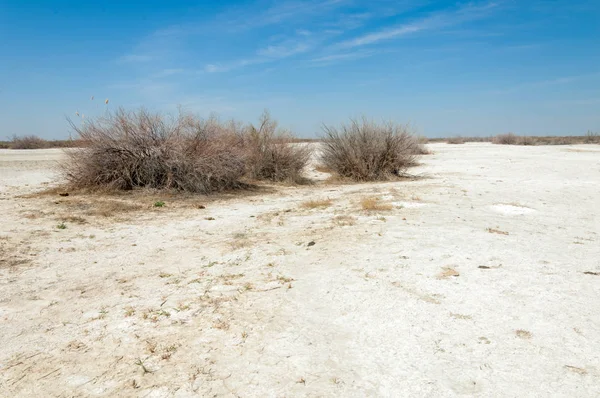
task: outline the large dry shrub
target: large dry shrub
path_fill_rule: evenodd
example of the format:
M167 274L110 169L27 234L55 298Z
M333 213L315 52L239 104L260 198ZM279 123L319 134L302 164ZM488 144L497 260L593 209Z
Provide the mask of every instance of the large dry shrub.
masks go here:
M233 124L227 127L212 119L204 121L188 116L170 118L143 110L131 112L120 109L108 116L85 122L80 126L70 123L85 144L84 148L67 150L68 157L63 167L67 181L75 187L98 187L122 189L132 189L138 187L163 188L194 192L206 193L236 186L245 172L245 158L240 135Z
M252 125L247 126L244 136L245 146L247 153L247 165L249 177L260 180L281 181L300 182L302 178L302 173L310 159L312 150L310 144L297 142L290 132L278 129L277 122L272 119L266 110L260 118L258 128Z
M19 136L14 135L12 139L9 147L12 149L40 149L49 148L50 146L48 141L35 135Z
M349 124L343 124L338 128L324 125L324 135L322 147L321 161L324 166L341 176L359 181L382 180L404 175L408 167L415 165L417 140L410 134L407 127L392 123L378 124L364 118L360 120L351 120Z

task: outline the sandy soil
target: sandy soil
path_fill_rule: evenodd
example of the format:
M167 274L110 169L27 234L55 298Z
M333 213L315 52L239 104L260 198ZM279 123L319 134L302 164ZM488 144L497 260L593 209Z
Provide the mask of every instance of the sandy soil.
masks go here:
M415 171L425 178L392 183L279 187L238 196L176 198L154 194L103 198L75 195L23 196L51 185L53 163L62 156L58 150L0 151L0 326L0 397L174 397L207 396L272 397L365 396L600 397L600 146L515 147L480 144L453 145L437 144ZM392 210L363 211L359 202L366 197L377 197ZM303 202L330 198L330 207L308 208ZM311 168L310 175L318 180L327 177ZM160 198L167 206L152 207Z

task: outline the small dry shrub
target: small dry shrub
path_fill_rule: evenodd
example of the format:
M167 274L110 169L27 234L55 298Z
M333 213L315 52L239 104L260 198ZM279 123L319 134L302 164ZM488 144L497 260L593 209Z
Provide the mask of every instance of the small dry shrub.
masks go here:
M465 138L460 136L458 136L454 137L448 138L446 142L449 144L465 144L466 140Z
M392 205L388 203L382 202L380 198L376 197L366 197L361 200L360 204L363 210L372 211L388 211L393 209Z
M49 148L50 146L48 141L34 135L20 136L21 137L14 135L9 145L10 149L40 149Z
M495 144L506 145L517 145L519 141L519 137L516 135L512 133L508 133L506 134L500 134L493 138L492 142Z
M68 156L63 168L66 179L74 188L98 187L128 190L139 187L172 189L193 192L207 193L237 186L245 171L245 156L242 139L234 124L225 126L212 119L206 121L183 115L172 119L143 110L131 112L120 109L105 117L89 121L80 126L70 123L72 127L86 144L84 148L67 150Z
M290 132L278 129L276 121L272 120L269 113L265 110L260 119L260 125L257 129L253 124L248 126L244 135L244 146L247 151L247 160L249 177L259 180L302 182L302 173L310 160L312 151L311 146L297 141Z
M343 177L358 181L364 181L383 180L404 175L407 169L416 163L417 142L405 126L392 123L377 124L364 118L360 120L351 120L349 124L342 124L340 128L324 126L324 135L321 158L322 165Z

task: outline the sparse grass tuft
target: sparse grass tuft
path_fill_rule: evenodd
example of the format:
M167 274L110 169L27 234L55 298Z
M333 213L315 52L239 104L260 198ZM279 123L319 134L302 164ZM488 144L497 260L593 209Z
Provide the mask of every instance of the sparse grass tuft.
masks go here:
M392 204L388 203L382 202L380 198L376 197L366 197L361 200L360 204L362 209L368 211L388 211L393 209Z
M325 136L323 142L321 160L322 166L333 171L342 177L358 181L384 180L405 175L407 168L416 165L417 141L409 132L407 127L392 123L378 124L364 118L360 120L351 120L349 124L342 124L339 128L327 126L323 127Z
M528 331L520 329L515 331L516 336L522 339L531 339L532 335L532 333Z
M62 222L56 226L58 227L56 228L63 230L67 228L66 224L63 222Z
M314 199L316 200L311 200L303 202L300 206L307 209L326 208L332 205L332 200L330 199Z
M336 225L341 226L351 226L355 225L357 220L355 217L346 215L341 215L333 218L333 221Z
M77 224L86 224L87 222L87 220L86 219L79 216L69 215L71 216L64 216L60 217L60 221L61 219L63 223L65 222L69 222Z
M165 202L163 201L157 201L154 203L154 207L163 207L165 206Z

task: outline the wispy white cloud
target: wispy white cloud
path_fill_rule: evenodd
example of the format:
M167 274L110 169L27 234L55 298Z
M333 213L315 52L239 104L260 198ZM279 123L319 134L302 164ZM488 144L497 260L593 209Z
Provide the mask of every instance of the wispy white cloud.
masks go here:
M205 66L204 71L208 73L213 73L226 72L248 66L254 65L265 64L291 57L311 51L317 42L310 39L305 39L307 36L302 33L295 37L285 39L258 49L252 57L231 61L224 63L210 63Z
M395 38L417 32L427 28L427 24L423 22L415 24L410 24L390 29L380 31L362 36L351 40L345 41L339 44L339 47L344 48L350 48L362 46L379 42L380 41Z
M321 67L328 66L342 62L350 61L367 58L381 53L390 52L390 50L360 50L356 51L346 52L332 54L318 57L314 58L309 61L309 66L314 67Z
M384 29L379 30L348 40L342 41L336 45L340 48L351 48L375 44L385 40L393 39L423 31L433 30L456 25L466 22L482 18L488 15L493 9L497 8L498 3L488 3L481 6L468 5L453 11L439 12L411 22Z

